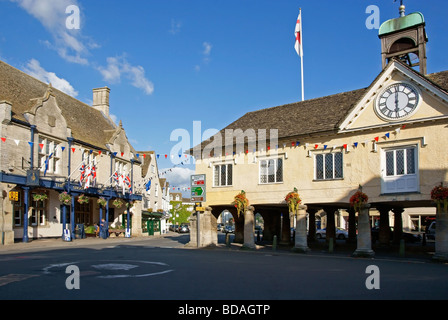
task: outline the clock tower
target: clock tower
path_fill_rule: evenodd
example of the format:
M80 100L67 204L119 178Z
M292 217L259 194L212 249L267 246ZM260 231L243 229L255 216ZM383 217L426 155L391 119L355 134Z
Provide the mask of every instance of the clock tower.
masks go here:
M427 73L426 62L426 44L428 40L425 28L425 21L423 15L419 12L417 12L405 15L405 7L402 0L399 10L400 17L386 21L380 26L379 33L379 37L381 41L382 59L383 70L390 60L395 58L400 60L411 67L419 67L418 71L424 75Z

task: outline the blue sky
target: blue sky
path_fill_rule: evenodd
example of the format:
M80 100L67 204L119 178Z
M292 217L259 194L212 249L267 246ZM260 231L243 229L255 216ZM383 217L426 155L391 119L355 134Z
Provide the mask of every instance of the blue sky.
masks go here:
M319 1L303 0L127 0L0 0L0 59L19 69L33 74L89 104L92 100L92 89L104 86L111 88L110 110L117 122L121 120L131 142L136 150L153 150L160 155L169 154L178 141L170 141L171 133L176 129L188 130L193 140L193 121L200 121L202 132L208 129L221 129L249 111L295 102L301 100L300 59L294 49L294 30L299 8L302 8L304 53L305 99L309 99L367 87L381 71L380 42L377 36L378 30L366 28L366 21L372 13L365 13L369 5L378 5L381 22L398 17L399 1L387 0L323 0ZM447 70L448 29L444 16L448 9L448 2L443 0L405 0L406 13L421 11L425 17L429 39L428 48L428 73ZM168 178L176 186L184 186L194 165L179 165ZM80 11L80 30L68 30L65 23L70 14L64 12L69 5L76 5ZM158 168L165 169L175 167L172 162L161 157Z

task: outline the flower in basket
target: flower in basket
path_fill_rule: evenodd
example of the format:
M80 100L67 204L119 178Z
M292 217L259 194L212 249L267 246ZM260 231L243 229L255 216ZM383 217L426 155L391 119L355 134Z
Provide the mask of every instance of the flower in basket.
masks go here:
M123 202L119 199L115 199L113 202L114 207L119 208L123 205Z
M444 187L442 183L440 185L433 188L431 192L431 199L436 202L437 205L439 210L441 209L441 204L445 205L444 206L444 212L447 212L448 206L448 187Z
M59 194L59 198L60 202L64 204L65 205L70 205L72 197L67 192L63 192Z
M362 191L362 187L360 186L359 190L353 195L351 196L350 201L350 205L354 207L355 211L359 211L361 209L362 205L367 203L368 199L368 196L364 193Z
M85 195L84 194L79 196L77 201L79 202L77 203L84 204L85 204L89 202L89 198Z
M43 193L44 194L33 194L33 201L43 201L48 199L48 198L47 194Z
M103 207L106 206L107 202L107 201L104 197L100 197L97 201L98 204Z
M289 208L289 212L290 212L294 213L297 209L302 200L300 199L297 188L294 188L294 191L290 192L286 195L285 200L287 203Z
M234 197L234 201L233 204L237 209L238 216L239 216L241 212L245 212L248 206L249 206L249 202L247 198L244 190L241 191L241 192Z

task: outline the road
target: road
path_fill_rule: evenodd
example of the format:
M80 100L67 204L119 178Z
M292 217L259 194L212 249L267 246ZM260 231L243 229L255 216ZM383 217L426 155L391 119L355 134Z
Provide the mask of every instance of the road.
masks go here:
M59 240L41 241L42 246L18 244L8 248L0 248L0 300L179 300L233 300L262 301L285 300L414 300L439 300L448 298L448 265L427 260L418 260L387 258L363 259L342 255L320 254L299 254L286 251L257 250L253 251L226 248L188 249L184 246L189 240L189 234L168 233L165 237L137 239L110 240L96 239L83 243L84 239L66 243ZM68 272L69 265L79 269L79 288L68 289L67 282L73 286L77 283L71 277L77 274ZM368 289L365 282L373 283L378 287ZM368 266L374 266L377 272L368 271Z

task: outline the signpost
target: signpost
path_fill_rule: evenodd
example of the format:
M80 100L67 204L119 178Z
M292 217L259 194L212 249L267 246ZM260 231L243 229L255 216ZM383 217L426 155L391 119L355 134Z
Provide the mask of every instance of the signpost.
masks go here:
M200 248L200 212L204 211L201 203L206 201L206 174L200 174L198 175L191 175L190 183L191 197L191 201L195 203L195 208L197 219L197 247Z

